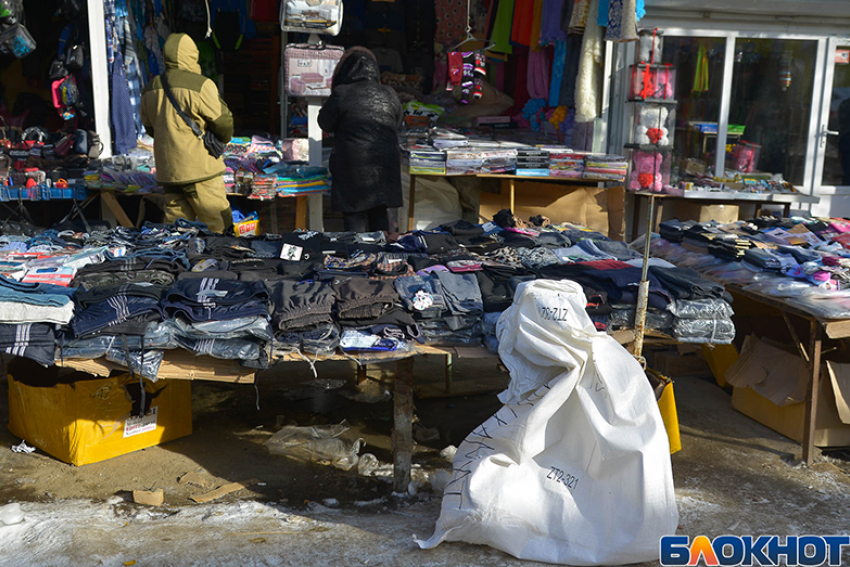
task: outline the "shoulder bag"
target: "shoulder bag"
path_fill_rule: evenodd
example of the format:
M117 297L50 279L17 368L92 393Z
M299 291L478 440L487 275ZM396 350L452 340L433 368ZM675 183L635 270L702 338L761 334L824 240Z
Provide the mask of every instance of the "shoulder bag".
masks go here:
M222 156L226 148L226 144L217 138L211 131L207 130L202 132L200 128L194 120L180 107L171 91L166 76L166 72L160 75L163 88L166 96L181 118L191 129L195 136L203 142L204 146L208 152L213 158L217 159Z

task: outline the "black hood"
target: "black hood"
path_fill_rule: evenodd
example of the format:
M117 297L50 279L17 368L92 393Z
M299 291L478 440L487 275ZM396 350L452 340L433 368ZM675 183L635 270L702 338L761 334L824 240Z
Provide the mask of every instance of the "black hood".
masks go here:
M380 82L380 70L377 62L374 57L370 53L363 51L354 51L344 55L334 74L333 83L333 87L364 81Z

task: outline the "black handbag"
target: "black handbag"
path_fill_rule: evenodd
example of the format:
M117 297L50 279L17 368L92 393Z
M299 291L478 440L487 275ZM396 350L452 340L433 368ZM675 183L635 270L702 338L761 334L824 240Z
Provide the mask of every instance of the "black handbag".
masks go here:
M179 105L175 99L168 83L165 72L160 75L164 92L180 117L192 130L195 136L202 140L204 146L210 155L216 159L220 158L223 154L226 148L226 144L217 138L211 131L207 130L202 132L200 128L197 124Z
M77 72L83 69L85 57L85 51L82 45L72 45L67 51L65 59L65 66L69 72Z

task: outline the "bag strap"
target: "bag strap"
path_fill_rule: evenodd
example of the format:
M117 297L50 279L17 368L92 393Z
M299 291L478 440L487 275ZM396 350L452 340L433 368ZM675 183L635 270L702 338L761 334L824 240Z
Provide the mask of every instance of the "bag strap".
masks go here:
M190 117L187 114L178 103L170 89L170 86L167 79L166 73L164 73L160 76L163 87L166 96L180 117L192 130L192 131L197 138L202 139L203 137L203 133L195 121Z

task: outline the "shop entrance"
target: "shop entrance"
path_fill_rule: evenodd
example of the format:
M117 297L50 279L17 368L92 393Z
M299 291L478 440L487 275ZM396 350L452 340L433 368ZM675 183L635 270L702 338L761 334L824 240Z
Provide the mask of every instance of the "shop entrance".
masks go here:
M825 195L850 195L850 39L830 38L827 48L824 81L824 95L818 129L815 174L815 193ZM844 216L850 213L850 205L840 205L841 199L832 198L832 208L831 213L840 216Z

